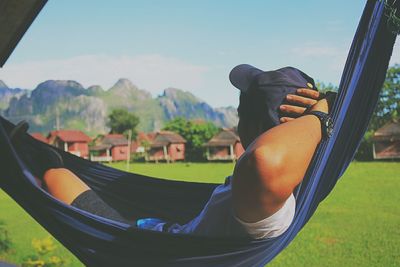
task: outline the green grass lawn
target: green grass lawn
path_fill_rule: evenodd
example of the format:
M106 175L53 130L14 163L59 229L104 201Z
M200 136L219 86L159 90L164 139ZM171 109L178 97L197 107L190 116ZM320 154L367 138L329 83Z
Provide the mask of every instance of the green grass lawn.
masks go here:
M316 213L292 243L277 258L273 260L270 266L400 266L400 255L399 251L400 243L400 163L376 162L372 163L353 163L327 199L321 203ZM32 238L43 238L50 235L7 196L4 192L0 190L0 220L5 222L14 245L11 253L0 255L0 260L16 263L21 263L24 256L31 254L32 250L31 244ZM225 176L232 172L233 164L196 164L192 163L162 164L150 164L139 163L131 165L131 171L161 177L168 177L180 180L211 182L223 182ZM54 253L68 261L68 266L83 266L66 250L58 243L58 249ZM111 165L117 168L125 169L126 165L121 163Z

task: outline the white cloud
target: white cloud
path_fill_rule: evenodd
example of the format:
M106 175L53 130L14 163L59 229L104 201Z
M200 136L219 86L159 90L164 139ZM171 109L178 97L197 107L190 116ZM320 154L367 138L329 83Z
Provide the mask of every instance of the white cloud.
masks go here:
M343 68L348 54L349 48L344 45L340 47L316 42L309 42L303 44L296 47L291 50L292 56L297 58L298 60L310 63L316 66L322 65L324 68L319 70L319 73L324 77L331 81L338 80ZM334 80L331 78L335 76Z
M159 94L165 87L175 87L190 90L200 88L204 83L204 78L205 74L209 69L204 66L200 66L191 64L178 59L155 54L153 55L125 56L89 55L78 56L66 59L35 61L5 65L3 69L0 69L0 79L6 82L10 87L35 88L38 83L51 79L66 80L76 80L86 87L93 85L101 85L104 89L108 89L121 77L130 79L135 84L141 88L148 90L154 94Z
M323 57L335 56L343 54L343 52L337 47L331 45L327 45L313 42L308 42L310 43L305 43L292 49L291 52L296 55L309 58L310 57Z
M342 45L335 45L318 42L313 42L309 41L298 45L291 49L291 60L297 63L301 66L307 66L311 73L318 74L316 79L326 82L331 82L337 85L339 84L340 79L346 60L350 47L346 47L345 43ZM392 57L390 62L390 66L396 63L400 65L400 42L398 39L394 47Z

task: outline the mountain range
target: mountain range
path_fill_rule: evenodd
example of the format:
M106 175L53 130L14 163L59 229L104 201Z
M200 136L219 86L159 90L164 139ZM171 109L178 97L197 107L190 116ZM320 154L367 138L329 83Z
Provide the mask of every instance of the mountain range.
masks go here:
M236 109L232 107L214 108L191 93L180 89L172 88L166 88L161 95L154 97L146 90L140 89L127 79L119 79L112 87L106 90L97 85L84 88L80 83L70 80L49 80L41 83L33 90L10 88L0 79L0 114L11 121L16 122L25 119L30 123L32 132L41 132L45 134L57 128L70 129L79 129L91 135L108 132L107 123L108 115L113 109L124 108L138 116L140 120L137 130L148 132L161 129L166 122L177 117L210 121L221 127L232 127L236 125L238 120Z

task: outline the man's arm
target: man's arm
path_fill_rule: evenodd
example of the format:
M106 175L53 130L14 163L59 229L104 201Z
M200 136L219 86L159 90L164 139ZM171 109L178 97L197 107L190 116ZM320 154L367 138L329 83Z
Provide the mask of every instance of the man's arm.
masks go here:
M233 206L236 216L242 220L248 222L255 222L263 219L273 214L281 208L294 189L301 181L310 163L317 146L321 139L321 125L319 120L316 116L310 115L306 115L292 120L290 118L285 122L269 130L262 134L247 148L245 153L238 162L235 167L232 182L233 202ZM326 100L324 99L317 102L312 109L321 111L328 112L328 106Z

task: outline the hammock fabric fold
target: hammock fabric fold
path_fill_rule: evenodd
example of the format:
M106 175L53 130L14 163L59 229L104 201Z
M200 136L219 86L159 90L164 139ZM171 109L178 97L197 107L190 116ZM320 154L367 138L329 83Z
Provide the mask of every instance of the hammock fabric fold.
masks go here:
M36 220L85 264L89 266L264 266L286 247L311 217L318 205L330 192L351 161L366 129L379 96L379 92L384 80L396 35L388 30L384 1L371 0L367 3L350 50L340 85L340 90L333 111L335 123L333 136L327 141L321 143L308 170L304 180L296 192L297 205L294 221L287 231L279 237L265 240L255 240L211 237L164 233L138 229L134 227L100 217L61 203L43 190L35 185L32 172L36 166L27 166L17 155L29 155L33 160L45 144L28 137L24 147L18 150L9 142L8 134L14 125L1 117L0 122L0 159L2 166L1 187ZM154 217L184 223L193 218L203 208L216 184L193 183L172 181L128 173L90 162L61 151L66 166L88 183L105 201L127 218ZM393 4L400 10L399 2Z

